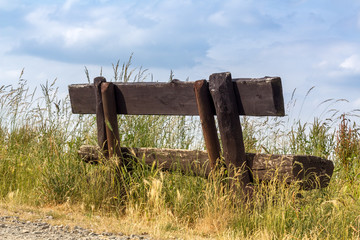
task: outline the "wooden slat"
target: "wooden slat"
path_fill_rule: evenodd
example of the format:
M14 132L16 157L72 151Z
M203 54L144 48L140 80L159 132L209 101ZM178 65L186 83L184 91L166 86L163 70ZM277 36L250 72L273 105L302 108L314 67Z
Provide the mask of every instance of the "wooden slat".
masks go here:
M117 103L119 107L117 114L144 115L198 115L196 100L194 90L194 82L188 82L175 81L168 83L149 82L147 83L114 83L116 91ZM261 116L284 116L284 105L281 84L281 79L278 77L266 77L257 79L233 79L233 82L240 115ZM94 87L92 84L74 84L69 86L69 91L73 113L82 114L96 114Z
M235 80L234 85L238 108L239 113L242 115L269 116L284 116L284 102L282 93L282 89L281 78L276 78L266 77L259 79L239 79ZM250 113L248 114L241 114L243 113Z
M327 186L333 173L334 167L333 162L316 156L294 155L280 155L262 154L246 153L247 161L251 170L252 178L261 181L267 181L275 179L289 183L293 181L299 181L304 189L323 188ZM209 163L207 151L172 149L142 148L128 148L122 147L120 151L130 153L137 157L140 161L144 160L146 164L151 166L155 163L159 167L165 170L178 170L179 168L184 172L190 172L196 175L207 177L211 170ZM79 154L86 162L98 162L100 150L98 146L85 145L80 147Z
M194 87L200 120L205 143L207 151L209 156L211 168L214 169L220 159L221 155L221 149L218 137L216 125L213 113L214 111L213 106L214 106L211 95L209 89L208 83L204 80L199 80L195 82Z

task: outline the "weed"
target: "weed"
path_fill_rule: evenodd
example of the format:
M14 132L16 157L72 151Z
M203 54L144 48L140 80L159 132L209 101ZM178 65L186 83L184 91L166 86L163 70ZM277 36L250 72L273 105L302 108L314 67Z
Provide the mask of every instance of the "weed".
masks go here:
M337 141L335 151L338 159L347 172L351 168L354 163L355 159L359 156L359 134L358 129L355 122L354 122L353 126L350 125L351 123L350 119L347 119L344 113L341 117L341 122L339 128L337 132Z

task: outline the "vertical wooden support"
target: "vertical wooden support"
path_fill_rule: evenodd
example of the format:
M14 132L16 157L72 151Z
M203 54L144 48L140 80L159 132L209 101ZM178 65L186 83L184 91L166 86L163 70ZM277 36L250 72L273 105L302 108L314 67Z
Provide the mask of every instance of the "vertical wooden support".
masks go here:
M115 91L113 83L109 82L103 82L101 85L101 89L103 108L104 111L105 125L107 140L109 155L110 158L117 155L120 159L121 164L121 155L120 140L118 126L117 117L116 104Z
M105 122L103 106L101 91L101 84L107 81L104 77L96 77L94 80L95 93L96 107L96 115L97 127L97 131L98 145L106 157L107 155L107 150L108 148L107 143L107 139L105 127Z
M209 87L215 106L223 148L223 153L228 170L229 176L231 178L237 177L240 181L241 187L246 197L250 194L251 189L247 187L251 180L246 159L245 151L242 132L236 100L231 75L228 71L224 73L211 74L209 81ZM236 190L234 181L230 180L230 186ZM241 169L241 174L237 175L235 171L237 171Z
M215 123L214 116L215 111L213 102L210 93L208 84L206 80L199 80L194 83L194 87L197 104L199 114L205 143L207 150L210 162L211 169L214 169L217 163L218 159L220 159L220 151L221 151Z
M107 141L106 141L108 148L108 157L112 158L115 157L117 166L115 169L117 177L115 183L119 191L119 198L123 200L124 197L126 197L125 190L125 184L123 180L121 168L123 162L123 158L120 145L120 139L118 126L117 115L117 109L115 94L115 88L113 83L109 82L103 82L101 85L101 93L103 108L105 126Z

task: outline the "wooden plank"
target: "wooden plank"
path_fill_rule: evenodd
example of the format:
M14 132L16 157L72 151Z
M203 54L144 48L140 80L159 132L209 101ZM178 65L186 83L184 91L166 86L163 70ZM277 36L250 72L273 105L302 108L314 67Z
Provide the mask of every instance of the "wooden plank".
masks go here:
M188 82L174 81L169 83L150 82L134 83L114 83L116 91L118 110L117 114L144 115L198 115L196 100L193 88L194 82ZM284 105L281 84L281 79L278 77L264 77L266 78L238 79L233 79L234 89L240 92L236 92L237 101L240 115L261 116L284 116ZM82 114L92 114L96 113L94 90L93 84L74 84L69 86L70 99L73 113Z
M302 155L297 157L293 162L293 176L298 180L304 179L303 184L303 188L308 189L320 188L324 187L328 185L332 174L334 169L334 165L331 161L317 157Z
M214 104L213 104L208 84L206 80L199 80L195 82L194 87L197 104L204 138L205 143L207 151L209 156L211 169L214 169L216 165L220 158L221 150L214 118L215 109L213 108Z
M245 150L242 132L234 90L231 75L229 72L212 74L209 79L209 88L215 107L222 144L224 157L230 179L236 177L240 180L242 190L245 195L249 195L247 186L251 181L246 160ZM230 182L231 187L236 185L230 181ZM237 173L240 169L241 173Z
M120 140L118 126L116 110L115 92L114 85L110 82L105 82L101 84L101 91L103 107L105 121L105 125L107 140L109 158L110 157L116 156L121 158Z
M306 189L323 188L328 186L331 177L333 173L334 167L333 162L316 156L294 155L278 155L264 154L246 153L246 158L251 170L252 178L262 182L271 180L275 178L279 180L289 183L293 181L299 181L302 187ZM124 154L126 152L133 155L141 161L144 161L147 165L152 166L155 162L156 166L164 170L180 170L188 174L192 174L199 176L207 177L210 173L211 169L209 165L208 153L205 151L192 150L172 149L142 148L128 148L122 147L121 150ZM84 145L80 147L79 154L85 162L98 162L100 150L98 146ZM314 181L316 177L319 181Z
M235 80L234 86L238 108L239 113L261 113L256 116L283 116L285 111L284 108L284 102L282 93L282 89L281 78L276 78L267 77L260 79L239 79ZM242 102L245 100L251 100L244 103ZM246 114L239 114L244 115Z
M106 79L102 77L98 77L94 79L95 97L96 118L97 126L97 130L98 144L102 149L107 150L107 147L108 149L106 138L107 140L105 126L105 122L103 106L101 92L101 84L106 81Z

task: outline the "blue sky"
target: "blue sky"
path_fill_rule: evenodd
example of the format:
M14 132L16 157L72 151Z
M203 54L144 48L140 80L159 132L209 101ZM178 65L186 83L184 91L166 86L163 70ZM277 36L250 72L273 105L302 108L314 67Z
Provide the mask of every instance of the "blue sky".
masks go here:
M230 71L234 77L248 77L281 76L283 83L285 100L287 103L295 87L300 101L311 87L316 86L304 105L311 113L316 115L316 106L328 98L346 98L349 102L333 106L344 111L360 108L360 0L225 0L173 0L153 1L135 0L129 1L94 0L90 1L74 0L61 1L27 0L0 0L0 85L15 83L22 69L26 68L24 77L33 86L58 78L58 84L65 93L68 84L86 82L84 66L88 67L91 77L97 77L102 67L104 76L109 79L113 77L111 64L120 61L125 62L133 52L133 66L146 68L156 81L167 81L172 69L176 78L194 80L206 78L212 73Z

